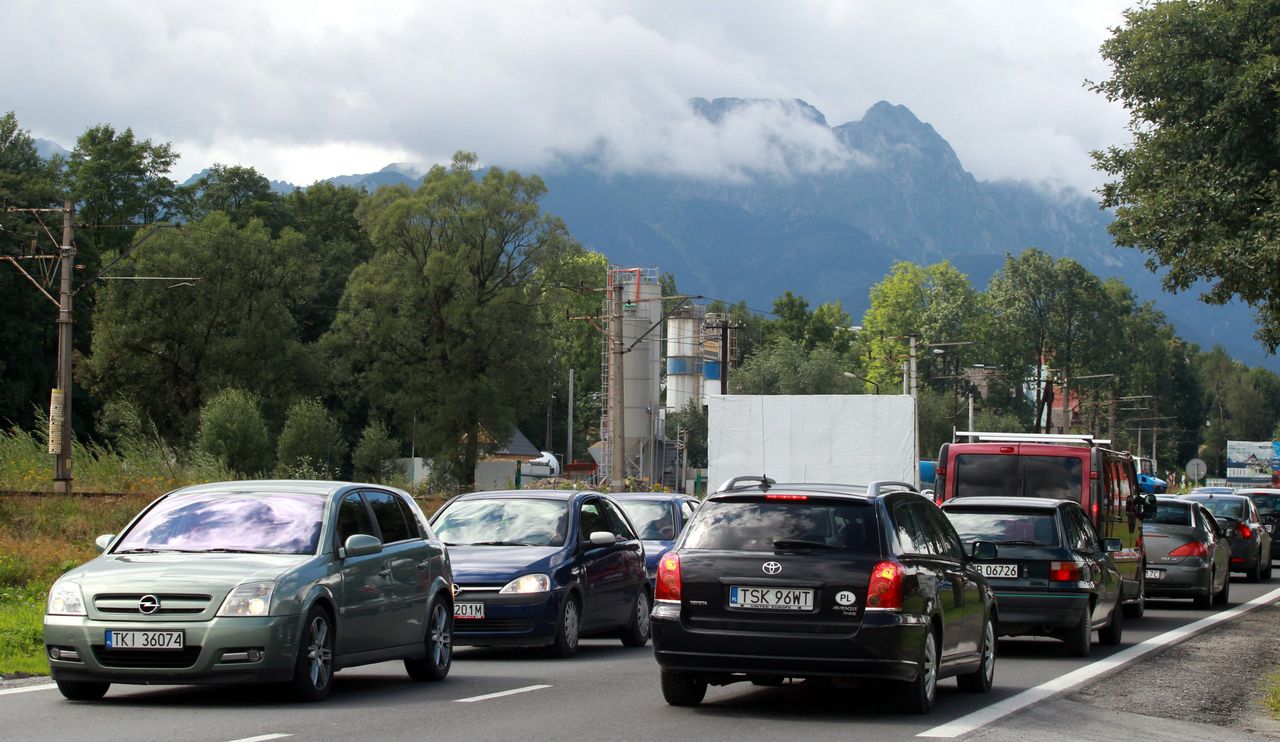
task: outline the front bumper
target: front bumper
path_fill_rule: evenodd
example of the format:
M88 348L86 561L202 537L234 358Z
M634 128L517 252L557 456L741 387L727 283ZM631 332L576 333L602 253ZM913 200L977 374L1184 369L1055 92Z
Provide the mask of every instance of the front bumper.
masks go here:
M562 589L533 595L500 595L495 592L477 593L465 591L456 596L456 603L479 602L484 603L484 619L454 619L453 641L456 646L539 646L553 644L559 625L559 612L567 591Z
M282 681L292 679L300 631L300 616L268 617L222 617L200 622L146 622L90 619L76 616L44 616L44 640L52 677L56 680L87 680L131 684L229 683L255 681ZM180 630L184 632L184 650L113 650L104 648L106 630ZM250 650L261 651L261 659L252 662L247 656ZM53 659L48 652L56 647L63 659ZM66 660L67 649L74 650L77 660Z

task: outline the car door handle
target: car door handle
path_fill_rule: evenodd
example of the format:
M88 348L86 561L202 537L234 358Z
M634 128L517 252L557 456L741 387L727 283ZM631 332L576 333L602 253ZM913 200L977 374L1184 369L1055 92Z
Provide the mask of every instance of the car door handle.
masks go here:
M431 559L425 559L417 562L417 566L419 570L425 571L429 569L431 563Z
M390 578L392 571L390 567L391 566L387 566L380 570L376 573L381 577L386 578Z

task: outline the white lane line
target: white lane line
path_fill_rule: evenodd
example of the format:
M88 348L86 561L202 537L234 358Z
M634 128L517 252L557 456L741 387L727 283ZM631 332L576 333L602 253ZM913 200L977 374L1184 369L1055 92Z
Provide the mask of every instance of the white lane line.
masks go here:
M291 737L293 734L281 733L269 733L255 736L231 740L228 742L264 742L267 740L271 740Z
M1131 662L1154 650L1182 641L1216 624L1230 620L1280 598L1279 588L1240 605L1148 639L1105 658L942 725L934 727L915 736L931 738L955 738L971 732L1028 706L1073 688Z
M476 696L460 699L456 699L455 702L468 703L493 699L552 687L551 685L545 684L537 684L505 691Z
M6 695L38 691L49 690L57 687L55 683L42 684L22 686L13 688L0 690L0 695Z

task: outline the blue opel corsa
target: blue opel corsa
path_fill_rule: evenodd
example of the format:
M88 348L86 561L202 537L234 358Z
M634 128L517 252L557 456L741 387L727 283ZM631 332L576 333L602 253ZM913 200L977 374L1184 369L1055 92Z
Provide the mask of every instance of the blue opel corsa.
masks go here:
M465 494L451 500L432 518L432 527L448 547L455 581L454 645L546 646L553 656L570 657L576 653L581 635L614 633L628 646L645 646L650 634L651 585L646 575L643 544L625 513L613 498L594 491L516 490Z

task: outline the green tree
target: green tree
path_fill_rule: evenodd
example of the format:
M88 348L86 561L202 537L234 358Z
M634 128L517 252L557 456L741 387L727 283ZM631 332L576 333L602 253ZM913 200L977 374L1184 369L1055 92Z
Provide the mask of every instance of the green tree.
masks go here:
M283 473L290 473L305 469L315 472L320 478L334 478L345 468L348 446L342 436L338 423L317 399L303 399L294 403L287 411L283 427L277 441L277 468Z
M241 389L228 388L212 396L201 410L197 448L217 459L229 468L244 476L253 476L267 471L271 464L271 447L266 427L256 397Z
M293 309L299 328L299 338L305 342L313 342L322 337L330 328L347 281L353 270L373 256L373 248L368 236L355 213L367 195L363 190L319 181L308 188L294 190L282 201L290 224L303 235L303 250L316 267L313 296Z
M416 442L462 483L474 482L474 467L486 440L504 440L530 399L543 399L550 345L535 341L531 329L543 323L547 297L566 264L582 251L559 219L540 211L538 204L546 189L541 179L492 167L479 177L474 154L458 153L450 167L433 167L416 190L403 186L383 187L360 206L358 213L374 244L375 256L352 273L326 344L336 376L361 390L372 410L394 414L399 429L410 430Z
M88 129L79 138L66 164L65 183L69 195L77 204L77 221L92 227L76 241L81 244L89 243L99 250L123 248L133 235L121 225L147 224L164 217L171 207L177 187L166 175L179 157L169 143L157 144L148 139L139 141L130 128L118 133L111 125L102 124Z
M746 359L730 380L730 392L737 394L772 394L791 395L864 393L863 381L844 376L848 368L847 360L829 347L820 347L810 351L801 343L782 336L774 336L763 349Z
M682 409L668 413L666 425L668 434L672 436L680 434L686 447L688 466L692 468L704 468L708 466L708 417L706 408L691 399Z
M400 457L400 443L391 436L388 428L383 421L375 419L366 425L352 454L352 466L355 479L361 481L384 482L395 473L394 459Z
M285 225L286 213L280 195L273 191L269 180L252 167L214 164L193 184L183 189L185 198L181 208L188 220L200 219L215 211L221 211L227 214L237 226L244 227L254 218L267 226L274 235Z
M1096 167L1112 178L1101 190L1103 207L1116 210L1110 229L1118 244L1146 252L1149 268L1167 267L1162 281L1168 291L1188 290L1202 280L1210 283L1201 299L1219 305L1237 296L1258 310L1258 339L1274 352L1280 341L1280 283L1274 279L1278 269L1277 234L1280 223L1280 139L1274 133L1280 129L1280 9L1270 0L1219 2L1182 0L1144 4L1124 12L1124 22L1100 48L1114 74L1091 88L1129 110L1132 144L1094 153Z

